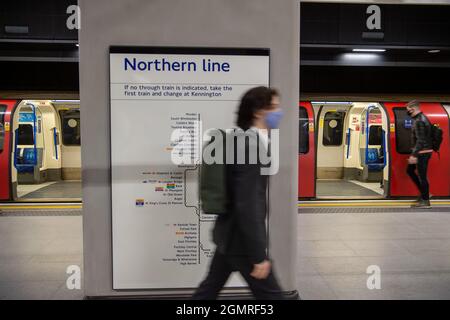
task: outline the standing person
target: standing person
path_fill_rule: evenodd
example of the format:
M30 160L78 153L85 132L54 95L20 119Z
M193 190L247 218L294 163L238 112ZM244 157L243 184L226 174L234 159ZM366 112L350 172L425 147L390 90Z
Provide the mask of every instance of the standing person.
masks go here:
M250 163L241 164L237 163L227 164L226 174L227 186L227 212L217 217L213 232L213 240L217 247L209 268L209 272L194 294L192 299L216 299L232 272L238 271L247 282L251 291L256 299L284 299L283 294L274 274L273 267L267 252L268 247L266 223L266 192L268 175L261 175L262 162L258 160L255 165ZM251 144L258 146L267 145L269 139L260 130L277 128L282 115L279 105L279 95L276 90L265 87L256 87L245 93L239 106L237 124L242 134L246 134L249 139L244 145L244 150L238 148L235 157L240 152L245 152L247 162ZM258 134L248 135L243 132L249 129L255 130Z
M407 112L412 118L414 122L411 133L412 135L412 152L408 160L408 164L407 172L421 193L417 203L411 207L420 208L430 208L429 184L427 174L428 164L433 152L432 133L431 124L426 116L420 111L420 104L417 100L413 100L406 105Z

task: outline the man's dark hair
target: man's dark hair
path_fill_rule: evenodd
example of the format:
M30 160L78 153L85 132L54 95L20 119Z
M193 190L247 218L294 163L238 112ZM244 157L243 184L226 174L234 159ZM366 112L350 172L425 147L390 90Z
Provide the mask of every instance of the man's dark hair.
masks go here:
M420 102L417 100L413 100L409 102L408 102L406 106L406 107L410 107L418 109L420 109Z
M263 86L259 86L251 89L245 93L241 100L237 114L237 126L244 130L249 129L252 125L255 113L259 111L264 109L268 109L271 105L272 99L275 96L279 96L277 90Z

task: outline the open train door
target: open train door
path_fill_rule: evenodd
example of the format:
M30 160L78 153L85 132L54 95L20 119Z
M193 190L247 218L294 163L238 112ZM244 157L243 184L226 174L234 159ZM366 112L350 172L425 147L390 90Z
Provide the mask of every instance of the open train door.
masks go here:
M388 114L390 124L389 131L389 147L391 158L389 171L390 177L389 195L392 197L404 196L417 197L419 192L406 172L408 163L406 163L411 151L411 129L413 122L406 112L405 103L382 103ZM439 126L443 131L443 141L440 150L440 155L433 153L428 168L428 177L430 185L430 193L435 197L448 197L450 193L449 179L450 175L449 126L449 119L446 111L440 103L420 103L421 110L428 118L431 123Z
M315 167L316 163L315 140L314 117L314 113L312 105L310 102L299 102L299 137L298 176L298 198L311 198L315 197Z
M10 200L12 198L11 181L10 159L11 151L11 116L15 107L17 104L17 100L0 100L0 201Z

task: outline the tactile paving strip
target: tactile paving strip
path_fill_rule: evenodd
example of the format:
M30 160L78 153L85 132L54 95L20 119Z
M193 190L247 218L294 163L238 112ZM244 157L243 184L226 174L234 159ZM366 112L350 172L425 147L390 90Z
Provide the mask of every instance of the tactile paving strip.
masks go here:
M33 216L81 216L83 211L79 210L70 209L62 210L50 210L46 209L48 210L4 210L0 211L0 217Z
M436 213L450 213L450 207L433 207L430 209L420 209L387 207L381 208L369 208L347 207L340 208L332 207L324 207L320 208L299 208L298 211L299 214L308 214L312 213L315 214L319 214L326 213L324 214L339 213L423 213L427 213L431 212Z
M326 207L322 208L298 208L298 214L321 214L344 213L425 213L429 212L438 213L450 213L450 207L436 207L429 209L394 208L357 208L353 207L339 208ZM17 216L81 216L83 211L79 210L68 209L66 210L4 210L0 212L0 217Z

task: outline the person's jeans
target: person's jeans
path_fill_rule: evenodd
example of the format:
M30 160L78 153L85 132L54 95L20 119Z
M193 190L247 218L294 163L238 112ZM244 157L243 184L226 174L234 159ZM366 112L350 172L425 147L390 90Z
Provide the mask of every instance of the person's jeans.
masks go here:
M432 153L424 153L418 155L418 159L417 164L409 164L407 170L408 175L409 175L419 190L421 194L421 198L424 200L429 200L429 183L427 178L427 174L428 164L431 157ZM416 173L416 168L418 173Z

